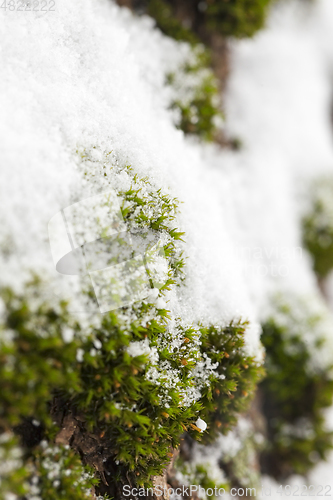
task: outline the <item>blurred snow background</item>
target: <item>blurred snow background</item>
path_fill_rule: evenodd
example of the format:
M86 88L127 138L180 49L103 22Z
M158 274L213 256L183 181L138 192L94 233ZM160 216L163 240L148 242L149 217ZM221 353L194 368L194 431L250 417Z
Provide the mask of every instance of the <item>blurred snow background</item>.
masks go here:
M226 98L226 131L241 140L243 146L240 152L221 151L217 146L202 145L175 129L169 108L171 91L165 86L165 76L182 62L189 48L165 37L154 28L152 19L134 17L130 12L118 7L109 0L56 0L56 12L41 13L4 11L0 13L1 37L0 59L2 76L0 83L1 116L0 121L1 147L0 192L2 219L0 228L1 282L21 288L30 269L48 278L50 285L63 286L54 269L48 241L47 224L55 212L83 198L82 185L75 158L77 148L95 148L111 152L120 164L129 164L142 176L148 175L157 186L166 188L182 201L178 227L186 232L187 286L181 293L169 295L169 308L192 321L226 321L241 316L255 323L247 340L253 353L258 347L259 330L255 325L260 321L268 295L274 290L289 289L305 293L318 290L308 256L302 251L299 220L303 209L303 194L309 181L314 175L333 170L332 128L330 115L333 84L333 1L329 0L280 2L272 11L267 28L251 40L233 42L231 49L231 69ZM332 462L318 466L310 477L314 484L333 484Z

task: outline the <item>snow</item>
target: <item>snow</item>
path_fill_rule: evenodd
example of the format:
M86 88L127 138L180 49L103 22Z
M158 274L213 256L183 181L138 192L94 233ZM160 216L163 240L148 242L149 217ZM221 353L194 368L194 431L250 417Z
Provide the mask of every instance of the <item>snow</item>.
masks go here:
M333 23L333 3L327 0L316 2L286 2L278 4L272 12L268 28L256 36L254 40L234 43L227 103L227 126L229 132L241 138L244 144L243 157L238 164L244 172L239 177L238 186L245 182L247 193L250 184L253 190L250 196L243 191L244 197L235 211L244 224L238 240L253 248L287 248L287 252L279 252L270 259L265 254L261 260L263 264L273 263L278 266L286 266L286 275L263 280L251 273L249 282L256 304L265 304L265 294L277 291L287 291L312 296L310 310L316 309L319 300L315 296L318 292L310 267L311 263L305 252L300 253L296 250L301 247L300 218L306 204L304 199L311 177L332 172L333 162L331 111L333 47L332 43ZM333 455L329 462L318 465L307 480L307 484L332 484L331 475ZM271 488L271 493L263 496L281 497L276 491L279 485L264 477L263 484ZM287 481L293 485L304 484L304 478L294 477ZM312 360L317 367L327 357ZM332 427L333 415L327 415L328 426ZM255 260L253 251L244 267ZM325 331L331 331L331 318Z
M207 424L204 420L199 417L196 422L195 425L199 428L201 432L205 431L207 428Z
M175 473L177 479L184 484L191 484L195 477L196 467L204 467L207 473L208 478L216 485L225 484L227 481L220 463L227 463L239 453L244 445L245 441L252 438L257 439L262 438L262 435L255 432L250 421L241 417L238 421L234 429L225 436L221 434L212 444L206 445L202 445L197 442L193 444L190 461L186 465L185 471ZM231 498L228 493L222 497ZM242 477L244 485L246 481L246 477ZM251 474L251 469L245 472Z
M154 347L150 348L148 338L145 338L145 339L141 341L131 342L127 349L128 354L133 357L145 355L147 356L152 364L154 364L158 363L159 359L158 353L156 348Z
M56 284L58 296L65 285L64 280L55 273L51 259L46 227L52 216L85 196L74 156L77 149L95 147L97 152L112 151L121 164L131 164L140 175L149 175L158 187L170 186L171 193L183 201L179 227L186 232L188 269L188 287L180 296L170 296L168 304L187 321L226 322L234 318L251 316L252 306L238 270L237 259L226 262L220 249L233 246L213 179L207 176L207 164L202 155L202 148L185 140L183 134L174 128L171 113L166 109L169 102L164 88L165 75L188 49L180 51L177 44L153 30L148 19L134 21L129 13L105 1L94 2L87 0L79 4L58 2L56 12L43 16L6 13L2 20L5 43L3 50L3 89L5 116L1 121L2 133L8 137L1 175L2 198L6 211L6 221L1 230L2 245L9 240L11 256L7 258L2 281L18 287L23 283L29 268L42 274ZM167 61L173 61L166 70Z
M47 230L49 220L62 209L102 192L103 177L89 187L83 182L76 151L89 150L98 162L107 151L121 165L130 164L140 176L148 175L157 188L161 187L183 201L176 225L185 232L186 286L166 294L166 303L174 318L181 317L185 323L197 322L223 324L238 318L249 319L252 325L246 337L248 351L261 359L259 340L262 311L271 293L283 289L312 294L318 292L309 257L301 249L300 219L307 182L315 175L332 171L333 162L332 134L329 114L332 88L331 73L333 62L333 5L331 0L318 0L315 4L293 1L280 4L273 10L268 27L253 39L234 42L231 48L231 72L226 99L226 131L242 140L243 148L240 152L229 152L188 139L174 127L174 116L168 109L173 96L164 79L191 55L188 46L176 43L159 33L148 18L137 19L108 0L57 0L56 11L47 14L3 11L0 20L2 33L0 94L1 104L0 132L3 142L0 190L2 217L0 240L1 283L21 288L32 270L46 278L49 295L72 296L71 280L56 273L50 251ZM156 308L166 304L157 298ZM78 350L78 362L84 354Z

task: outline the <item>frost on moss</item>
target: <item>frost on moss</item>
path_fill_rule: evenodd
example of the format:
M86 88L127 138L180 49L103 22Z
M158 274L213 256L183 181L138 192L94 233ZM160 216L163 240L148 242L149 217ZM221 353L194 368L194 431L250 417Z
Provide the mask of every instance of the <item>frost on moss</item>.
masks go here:
M305 474L320 459L324 458L333 445L333 433L326 429L323 410L332 404L333 388L333 364L332 345L333 321L323 302L317 296L303 297L290 295L286 297L276 297L273 312L263 327L262 341L266 349L266 366L267 376L261 384L263 403L263 412L267 419L268 431L268 446L262 457L263 471L279 478L285 478L294 473Z
M260 469L258 457L264 445L264 438L262 434L255 429L252 421L248 418L241 417L235 428L226 436L220 437L220 447L221 451L220 464L226 475L229 479L230 486L239 486L245 488L255 488L258 492L260 483Z
M2 465L0 467L0 499L5 500L9 499L14 500L21 498L28 500L56 500L60 499L67 500L91 500L94 488L98 481L94 477L93 470L83 465L79 457L67 446L63 447L51 445L44 440L33 451L21 448L17 443L17 439L8 433L3 433L0 437L0 453Z
M45 458L39 458L37 447L41 440L47 440L55 453L47 456L47 464L56 456L64 464L81 456L83 466L90 466L99 482L95 487L97 494L119 496L123 483L149 484L151 476L162 474L185 430L195 439L216 435L219 430L224 431L236 422L238 412L243 411L248 403L261 370L256 361L244 353L244 336L247 324L239 322L218 326L187 325L167 309L166 292L173 287L183 286L184 269L183 246L178 245L183 235L175 226L178 202L146 180L138 178L130 167L119 167L109 154L103 154L93 148L90 152L79 150L78 167L83 175L83 189L98 192L111 184L120 199L122 213L128 232L144 240L154 233L162 243L166 260L158 289L151 282L151 293L147 298L101 315L92 314L84 319L69 313L69 304L62 302L50 305L45 290L47 284L36 278L26 285L24 293L18 294L8 288L0 290L4 306L1 323L0 370L2 389L0 396L0 427L7 432L15 429L28 456L35 456L35 463L45 472ZM66 479L60 472L52 483L41 479L38 484L42 487L42 498L71 498L72 493L66 493ZM34 439L28 440L21 426L36 427L40 430L33 432ZM195 425L199 416L208 422L208 429L204 432ZM94 300L92 289L82 289L84 301ZM63 456L64 451L69 444L71 448L70 456ZM90 222L84 218L85 228ZM112 245L109 250L112 259Z
M9 423L19 421L20 414L40 419L46 436L57 434L54 422L61 426L66 418L71 415L68 425L80 425L80 432L69 434L73 449L85 457L86 452L79 439L93 439L99 451L94 448L87 454L88 465L95 466L97 474L109 485L114 481L120 482L134 473L133 481L147 482L151 475L161 474L170 456L170 448L177 448L185 428L194 438L201 439L201 431L194 425L198 415L209 418L209 409L217 404L220 409L219 418L226 426L235 421L237 413L248 399L243 392L237 393L237 386L250 385L248 380L242 381L240 376L246 377L241 364L250 362L236 351L230 337L237 336L237 328L228 327L226 333L219 331L225 343L222 356L214 352L213 339L207 348L207 341L201 346L201 330L194 328L185 328L178 324L170 326L164 315L151 319L143 326L141 320L132 320L130 327L114 312L104 315L99 327L82 332L80 325L76 326L77 334L71 342L64 342L61 327L52 336L52 326L48 336L47 316L29 312L26 299L15 298L15 310L11 302L7 303L9 314L6 325L13 327L12 317L17 320L10 344L2 349L3 358L4 392L1 397L2 421ZM136 310L137 314L147 314L147 306ZM214 419L207 432L216 432ZM48 417L47 409L51 403L52 422ZM214 400L217 386L221 397ZM49 311L44 305L39 311ZM120 315L127 315L123 309ZM114 477L110 472L119 474Z
M259 489L260 481L260 472L258 460L259 452L262 448L264 440L263 435L255 430L253 424L248 418L240 417L236 426L225 435L220 434L213 442L208 445L197 443L192 440L185 439L181 447L180 457L175 465L176 471L171 481L176 480L184 484L199 484L205 489L223 488L228 493L232 487L254 488ZM199 498L206 498L202 491L198 491Z
M233 323L221 330L213 326L201 328L202 351L212 362L217 364L219 377L213 380L203 395L203 401L204 409L202 414L209 427L204 439L210 443L220 432L225 433L237 422L236 415L245 411L254 394L257 384L263 373L261 365L254 357L248 356L244 353L244 336L248 323Z
M317 180L312 187L310 207L303 219L303 239L305 247L308 249L313 259L314 270L320 278L325 278L333 268L333 179L330 177L325 177Z
M35 451L31 460L31 477L28 492L26 495L27 500L35 500L36 498L54 500L87 500L91 499L98 481L94 477L94 472L92 468L82 465L80 457L70 450L68 446L59 446L49 445L46 441L42 441L40 445Z
M0 500L6 500L6 495L9 491L16 498L25 494L28 490L28 483L29 473L27 467L24 466L23 459L23 452L19 445L18 440L11 432L2 432L0 435Z
M191 58L183 63L179 68L168 75L168 82L173 92L171 107L174 111L174 122L177 128L183 130L186 134L195 135L206 141L219 141L223 136L217 132L221 131L223 120L220 91L220 85L212 67L209 48L216 33L225 37L242 37L251 36L264 25L268 5L270 0L222 0L204 3L198 1L186 4L162 0L147 0L139 4L138 13L143 8L147 14L154 18L159 29L164 33L180 42L187 42L191 48ZM233 140L230 145L235 149L239 149L239 140Z
M174 117L175 125L187 134L196 135L206 141L212 141L215 139L223 121L221 107L221 100L218 82L209 64L209 58L208 54L201 45L198 45L190 51L190 56L177 71L168 76L168 82L172 91L172 103L171 107L174 111Z
M77 340L67 343L63 340L62 332L72 327L73 331L79 331L78 325L70 319L65 304L60 302L56 309L44 302L41 297L42 291L39 287L40 281L34 280L26 285L25 296L19 296L8 288L1 289L1 300L6 310L4 320L0 325L0 371L1 385L0 408L0 423L1 427L18 425L22 417L33 415L39 419L47 419L48 412L47 405L50 395L55 388L67 387L74 391L78 389L77 380L77 375L73 370L73 362L76 358L76 350L79 344Z
M196 496L201 499L205 500L208 498L205 492L211 488L212 492L219 491L222 493L228 491L229 487L227 480L215 459L215 457L201 456L198 452L198 448L192 448L191 452L193 456L197 456L197 460L193 460L187 461L179 457L174 467L176 471L173 477L169 481L176 486L181 483L186 486L197 485L198 489ZM209 498L214 500L219 497L214 493Z

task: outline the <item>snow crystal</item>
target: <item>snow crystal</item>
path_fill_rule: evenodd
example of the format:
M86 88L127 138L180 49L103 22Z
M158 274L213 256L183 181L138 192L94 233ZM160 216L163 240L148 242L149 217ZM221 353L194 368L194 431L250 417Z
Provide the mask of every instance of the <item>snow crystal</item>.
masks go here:
M158 353L156 347L150 347L148 338L144 338L146 339L140 341L132 342L130 344L126 349L129 354L133 357L144 355L148 356L149 361L153 364L153 365L157 363L159 359Z
M198 418L196 422L196 426L200 429L201 432L205 431L207 428L207 423L203 420L200 418Z

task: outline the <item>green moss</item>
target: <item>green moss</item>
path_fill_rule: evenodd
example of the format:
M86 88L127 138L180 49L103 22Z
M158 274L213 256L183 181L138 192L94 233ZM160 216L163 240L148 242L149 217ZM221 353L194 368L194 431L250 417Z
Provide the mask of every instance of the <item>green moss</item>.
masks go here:
M212 0L208 5L206 13L207 19L207 23L211 30L215 31L224 36L238 38L251 37L264 26L265 21L270 0Z
M219 435L215 441L208 445L197 444L186 436L180 449L180 458L176 461L174 478L180 479L187 485L192 484L198 485L205 489L212 488L214 492L222 487L228 494L232 488L244 488L245 496L252 496L255 490L259 492L260 482L260 470L258 460L259 453L263 448L264 438L262 434L255 431L253 423L248 418L240 417L235 427L225 436ZM201 498L206 498L201 489L196 493ZM169 484L173 484L173 476L171 476Z
M236 422L238 412L244 411L261 369L255 361L243 353L245 324L232 324L227 327L204 327L183 325L181 318L171 318L166 306L158 307L154 299L149 298L83 322L70 316L66 302L49 305L43 282L36 279L27 284L23 294L18 294L7 288L0 291L6 309L1 326L0 369L2 388L0 395L0 431L15 430L21 437L22 418L39 420L42 434L32 442L23 439L22 445L30 457L34 456L39 469L45 466L35 449L40 439L47 439L50 449L62 428L67 430L61 444L71 444L72 451L66 457L58 450L55 454L64 465L74 460L72 452L81 457L83 463L95 469L97 493L116 496L121 485L128 483L149 485L151 476L161 474L170 460L171 450L179 446L181 436L186 429L193 438L200 440L204 436L195 425L198 415L208 420L210 435L215 435L221 426L222 432ZM144 240L151 233L163 240L163 253L167 260L166 272L157 293L161 299L170 287L182 285L184 261L179 243L183 235L174 225L179 202L156 188L146 179L137 178L130 167L120 168L107 159L95 161L88 152L80 152L80 163L86 182L93 182L99 168L103 173L103 183L107 185L111 176L121 202L122 213L129 231ZM42 499L62 498L56 486L41 474ZM88 300L93 300L91 289L84 290ZM67 491L65 478L61 478L62 491ZM75 497L75 489L67 493L67 498ZM77 462L70 469L75 471Z
M7 492L22 498L38 498L52 500L91 500L92 491L98 482L94 477L94 471L81 463L80 457L67 447L55 446L44 441L31 453L26 449L21 449L16 438L7 433L0 435L1 476L0 481L0 500L8 500Z
M259 363L253 358L244 354L244 336L247 324L248 323L232 323L224 329L219 329L212 326L207 328L201 328L202 340L202 351L211 359L212 363L218 363L218 369L219 377L212 381L204 393L202 400L204 407L202 414L208 425L208 430L205 436L205 442L211 442L221 433L226 434L237 421L237 415L244 412L248 407L258 383L263 374L263 370Z
M241 444L240 448L236 454L232 455L226 453L221 455L220 464L229 480L230 487L240 487L245 489L248 488L254 488L259 492L260 484L260 469L258 459L260 453L264 447L264 439L262 435L255 432L251 427L243 429L238 425L234 431L232 431L235 440L239 440ZM246 496L253 496L250 491ZM243 420L243 422L249 422Z
M25 296L19 296L7 288L1 290L1 297L6 307L6 315L5 322L0 328L2 341L0 341L0 372L1 386L0 409L0 427L7 430L8 426L18 425L22 417L33 415L39 419L47 419L48 411L47 404L54 389L61 387L71 388L73 392L79 390L78 374L73 370L77 349L81 342L75 340L69 344L65 343L62 337L62 331L69 327L78 332L78 325L71 321L65 303L60 302L57 310L40 300L39 282L35 280L27 285ZM38 300L36 308L30 305Z
M229 484L225 481L221 482L217 481L215 477L212 476L212 472L209 464L203 463L193 463L186 461L179 457L174 466L174 467L180 474L185 485L196 485L201 488L201 491L198 487L197 497L206 500L207 496L202 492L211 489L213 492L222 489L226 492L229 491ZM213 493L213 494L208 497L214 500L220 498Z
M303 219L303 241L305 246L313 257L314 270L320 278L325 278L333 268L333 207L332 203L333 195L333 179L330 177L325 177L317 180L312 187L311 194L311 204L306 214Z
M213 0L209 1L202 7L202 3L198 0L186 6L187 17L191 26L190 28L186 27L176 16L177 8L177 2L169 2L165 0L148 0L144 3L147 13L155 19L158 27L167 35L176 39L186 41L194 44L198 42L198 38L204 34L205 39L207 39L207 34L217 34L227 37L242 38L247 37L251 37L258 31L264 27L265 22L268 12L268 8L272 0Z
M198 0L190 4L178 3L165 0L146 0L139 3L146 13L155 19L157 26L162 32L178 41L187 42L192 46L195 61L186 64L175 72L167 76L168 83L176 90L171 107L175 112L175 125L187 134L196 135L206 141L213 141L218 139L218 132L222 119L220 92L218 81L212 69L208 51L210 41L215 34L236 38L251 37L264 26L269 4L273 0L214 0L204 3ZM177 17L178 9L186 22ZM239 146L236 140L234 147L238 150ZM202 43L206 44L204 51Z
M174 73L168 76L168 84L172 87L173 93L173 102L171 107L175 112L176 119L175 122L177 127L186 133L184 134L195 135L206 141L210 142L216 139L223 117L219 86L217 79L210 67L209 56L207 52L201 46L197 46L192 51L190 55L189 60Z
M237 413L244 409L249 400L244 390L251 392L256 381L258 368L249 364L253 361L241 355L242 340L237 337L244 333L244 327L231 325L224 330L211 329L184 329L179 326L177 336L184 348L171 353L167 346L172 338L167 328L167 320L162 315L142 326L141 320L133 321L129 330L114 311L104 315L100 327L96 327L90 332L81 332L77 324L77 338L68 343L63 342L61 328L65 328L66 313L62 316L43 305L38 308L38 312L30 310L26 299L15 296L7 291L3 294L8 310L7 325L16 332L7 346L2 347L3 362L1 366L4 391L1 395L1 420L6 427L18 421L22 414L40 419L50 437L58 432L47 415L48 406L54 395L62 401L61 406L79 415L83 434L103 435L103 440L99 444L107 460L123 464L118 469L119 477L114 477L113 482L121 481L121 475L134 473L133 480L148 484L149 478L162 472L169 459L170 448L178 448L180 438L186 428L194 438L201 439L202 435L194 424L198 414L208 420L210 436L220 429L219 417L223 431L236 421ZM184 398L199 384L194 372L199 361L206 362L207 358L219 364L218 372L227 378L221 379L212 371L202 389L202 396L198 402L184 404ZM158 369L158 383L149 377L149 371L157 369L145 355L131 356L125 348L132 342L147 339L151 348L156 348L159 354L159 364L166 367ZM178 372L174 385L165 391L164 384L170 377L170 371ZM77 359L77 349L82 349L82 361ZM103 345L99 350L95 349L96 339ZM202 348L197 347L200 334L203 341ZM147 313L148 306L142 306L141 313ZM223 353L216 352L222 341Z
M175 40L188 42L192 45L198 44L199 40L195 33L182 24L173 14L172 8L168 2L164 0L147 0L147 14L154 18L159 29L165 34L175 39Z
M206 9L202 10L199 6L202 2L197 1L190 5L186 5L186 15L194 29L187 28L175 15L177 4L162 0L148 0L142 4L146 7L146 12L156 20L157 25L163 33L179 41L188 42L192 47L193 54L190 61L179 68L174 73L167 75L167 81L174 91L171 107L175 112L175 125L189 135L195 135L206 141L214 141L218 139L218 132L221 125L223 116L222 112L219 83L212 69L208 48L203 48L197 33L203 36L205 44L211 35L217 33L225 37L250 37L264 25L270 0L218 0L207 2ZM240 147L235 141L235 149ZM184 5L180 5L181 10Z
M279 298L276 313L264 324L262 340L267 352L266 365L267 376L260 386L263 398L263 409L268 425L268 446L262 457L263 471L279 478L285 478L294 473L305 475L319 458L324 458L333 445L333 433L326 429L323 410L331 406L333 393L332 363L327 361L330 351L324 334L326 329L331 327L323 312L310 310L314 299L306 302L295 297L291 303ZM327 330L326 337L331 334Z
M50 446L45 442L43 442L44 446L37 447L32 460L32 467L34 471L32 483L30 487L43 499L56 500L87 500L91 499L94 487L98 482L94 477L94 473L93 469L82 465L80 457L67 447L55 446Z
M23 462L22 457L22 450L20 449L18 439L10 433L0 433L0 440L0 500L5 500L7 492L10 492L15 495L22 496L28 491L28 481L30 474L28 469Z

